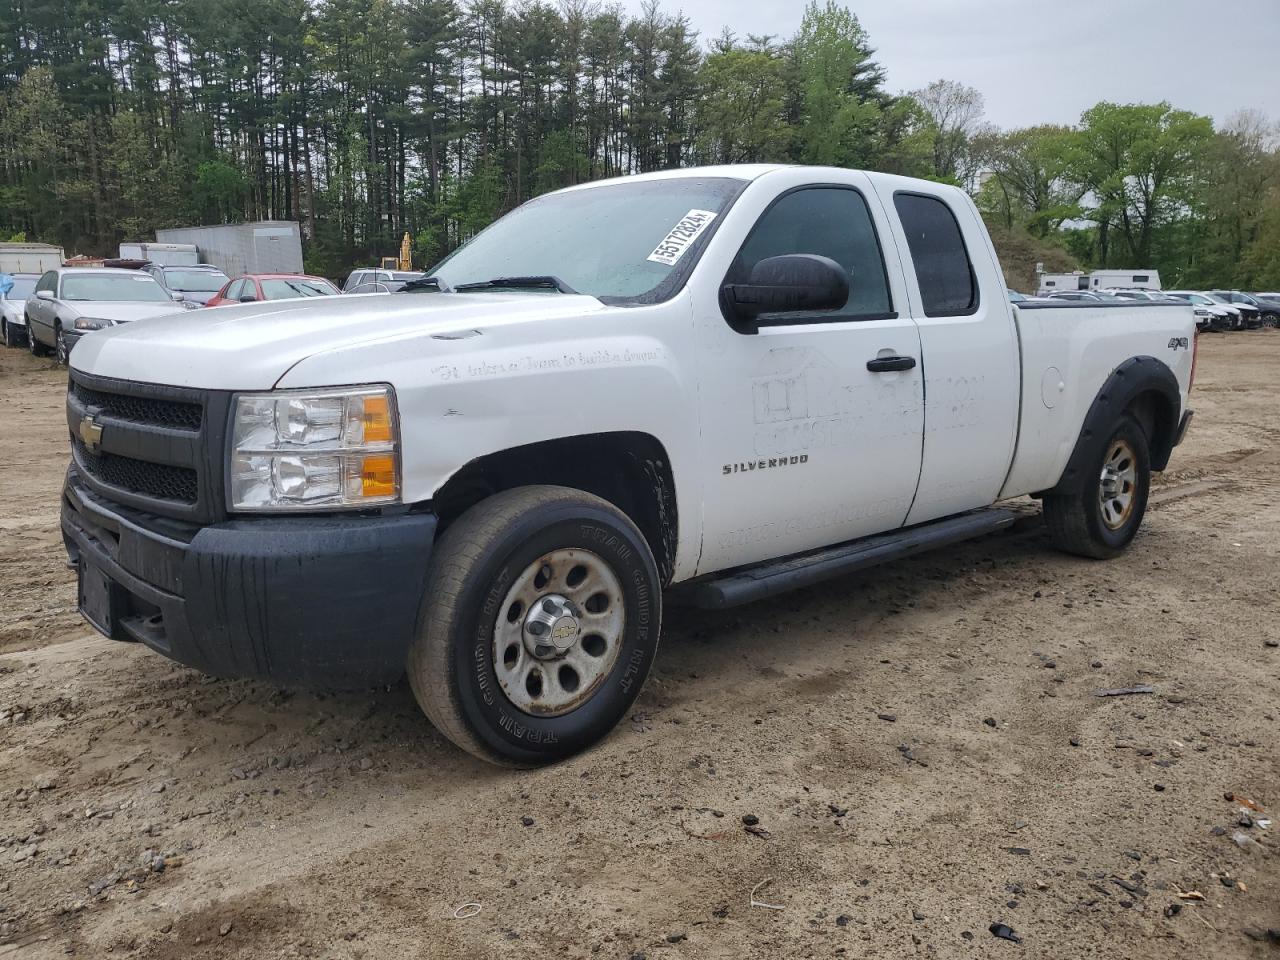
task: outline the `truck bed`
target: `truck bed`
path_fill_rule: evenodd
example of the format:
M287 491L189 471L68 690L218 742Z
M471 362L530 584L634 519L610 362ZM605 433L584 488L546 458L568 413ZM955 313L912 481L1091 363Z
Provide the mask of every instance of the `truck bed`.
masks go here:
M1184 407L1191 372L1196 324L1191 305L1137 301L1117 304L1080 301L1048 302L1013 304L1022 368L1022 398L1016 454L1001 497L1009 498L1050 488L1059 480L1070 456L1090 406L1115 368L1115 357L1153 357L1168 365L1177 378Z

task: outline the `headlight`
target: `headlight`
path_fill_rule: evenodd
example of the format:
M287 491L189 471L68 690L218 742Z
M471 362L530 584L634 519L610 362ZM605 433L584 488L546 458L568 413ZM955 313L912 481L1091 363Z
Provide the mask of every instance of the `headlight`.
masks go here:
M73 324L76 330L86 331L99 330L114 325L114 321L106 318L78 317Z
M235 397L230 478L231 509L245 511L327 509L376 505L399 502L399 436L394 394L389 385L318 391L280 391L262 394L245 394Z

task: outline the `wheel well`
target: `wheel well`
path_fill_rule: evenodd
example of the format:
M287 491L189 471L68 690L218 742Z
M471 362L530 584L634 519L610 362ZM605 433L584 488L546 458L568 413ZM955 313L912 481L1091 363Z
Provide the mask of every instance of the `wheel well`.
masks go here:
M1171 455L1177 426L1177 413L1164 392L1149 390L1136 395L1130 402L1127 409L1139 423L1149 440L1151 466L1153 470L1163 470L1167 465Z
M532 484L552 484L577 489L599 496L627 514L648 541L663 583L669 583L673 574L678 528L674 480L669 460L662 444L651 435L635 432L615 432L554 439L508 449L470 461L443 485L432 500L442 530L474 504L500 491Z

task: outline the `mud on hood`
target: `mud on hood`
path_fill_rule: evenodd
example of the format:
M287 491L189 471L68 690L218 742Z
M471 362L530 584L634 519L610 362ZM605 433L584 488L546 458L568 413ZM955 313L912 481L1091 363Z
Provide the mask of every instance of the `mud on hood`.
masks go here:
M601 302L590 296L535 293L426 293L340 296L207 308L151 320L144 324L117 327L83 338L71 355L73 369L96 376L207 389L242 390L270 389L293 366L312 355L354 345L389 339L415 340L460 331L573 316L605 309ZM351 383L369 381L370 371L352 371Z

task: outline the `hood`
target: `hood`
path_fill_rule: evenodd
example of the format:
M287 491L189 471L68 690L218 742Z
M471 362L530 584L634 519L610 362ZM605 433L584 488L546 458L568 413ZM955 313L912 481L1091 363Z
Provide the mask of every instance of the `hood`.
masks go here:
M173 314L186 315L186 309L174 301L160 302L100 301L63 301L77 316L112 320L117 323L128 323L134 321Z
M120 379L208 389L233 390L269 390L294 365L314 354L382 340L412 340L460 331L570 317L607 309L600 301L590 296L535 293L426 293L338 296L226 306L171 315L136 326L110 328L83 339L71 355L72 366L83 373ZM368 376L353 373L353 383Z

